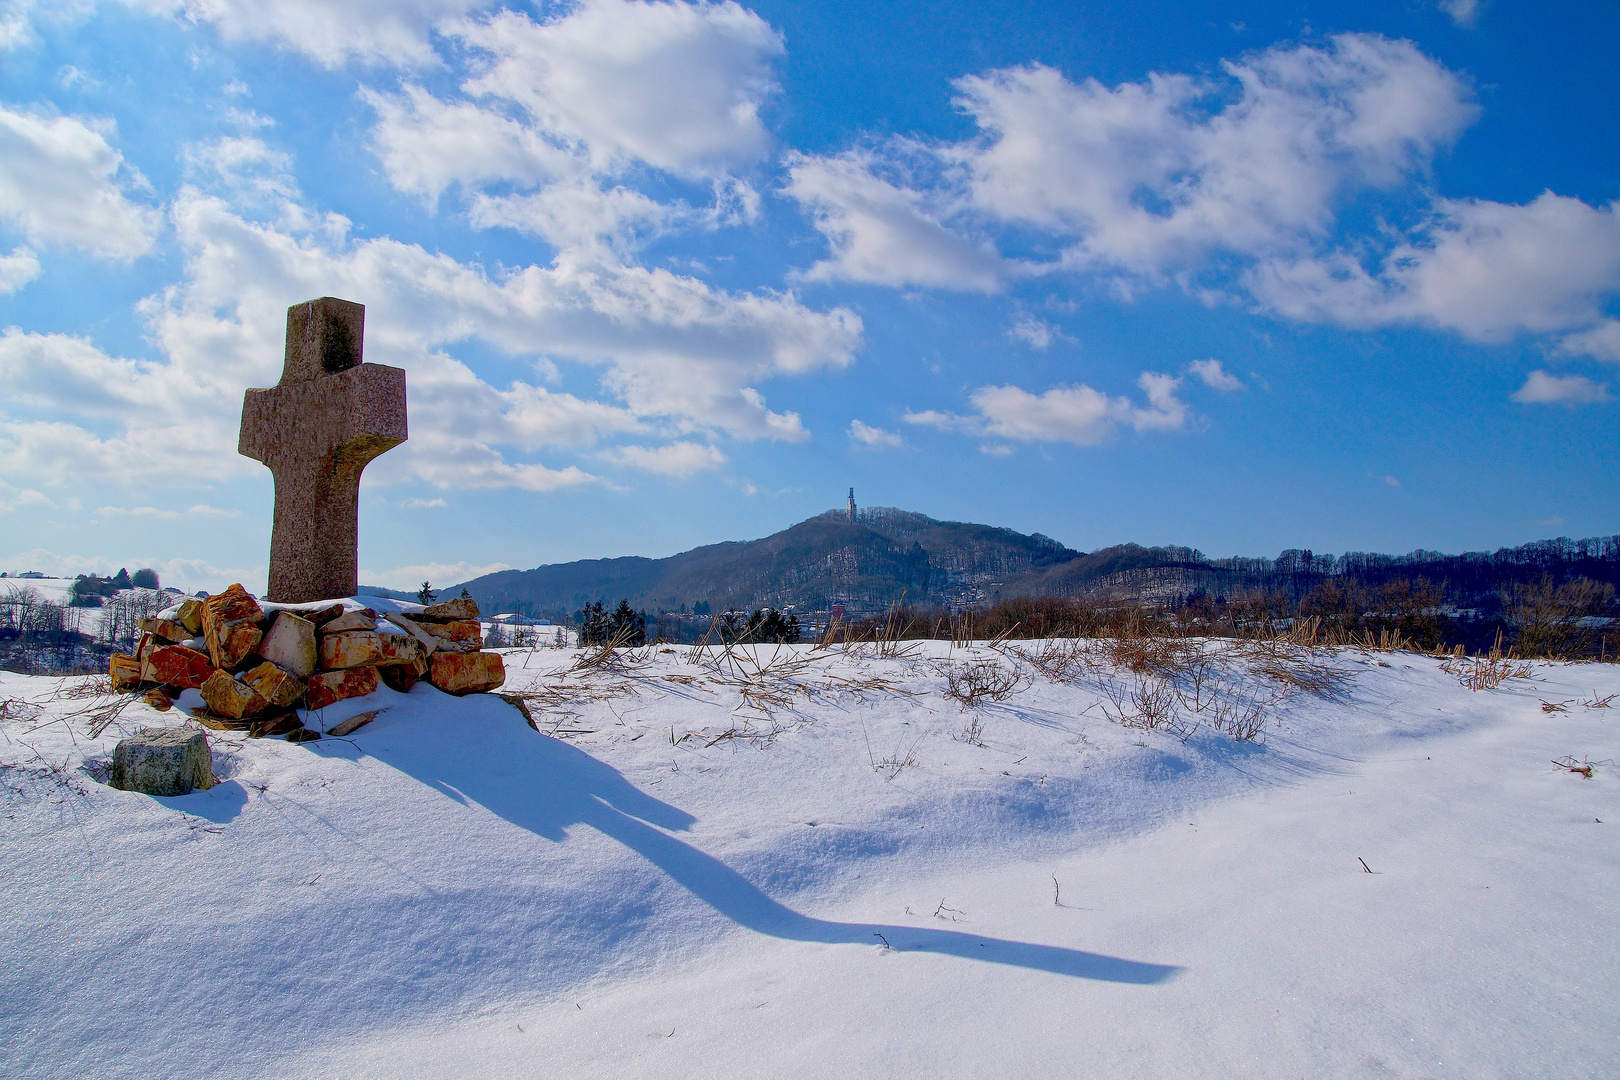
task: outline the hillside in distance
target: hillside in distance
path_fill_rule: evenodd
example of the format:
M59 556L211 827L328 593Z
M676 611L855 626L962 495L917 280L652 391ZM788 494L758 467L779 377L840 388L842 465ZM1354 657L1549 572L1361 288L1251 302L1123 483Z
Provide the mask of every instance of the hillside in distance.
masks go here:
M621 599L651 613L714 612L772 607L819 613L841 606L851 615L878 612L899 601L922 607L978 608L1018 596L1086 597L1174 604L1197 594L1221 595L1247 589L1285 592L1297 600L1324 579L1345 577L1370 586L1401 578L1445 583L1448 600L1460 604L1489 603L1503 585L1514 582L1581 577L1620 584L1620 537L1545 540L1513 548L1453 555L1421 550L1400 556L1355 552L1337 556L1290 549L1273 558L1210 558L1192 548L1120 544L1086 554L1047 537L981 524L945 521L886 506L860 509L852 522L843 510L828 511L763 539L717 543L660 559L633 556L562 563L486 575L451 588L466 588L486 612L518 611L533 615L566 616L597 600L611 607Z

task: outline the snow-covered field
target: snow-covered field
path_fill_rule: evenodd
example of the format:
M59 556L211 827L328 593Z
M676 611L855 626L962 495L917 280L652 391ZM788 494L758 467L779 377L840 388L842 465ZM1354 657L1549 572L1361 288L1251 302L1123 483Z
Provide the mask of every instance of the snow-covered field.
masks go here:
M211 734L219 786L164 801L109 789L94 780L120 732L184 718L85 694L90 680L1 675L0 1075L24 1077L881 1077L1610 1077L1620 1072L1620 752L1618 667L1537 663L1532 677L1473 692L1436 659L1405 653L1326 652L1295 663L1343 672L1322 695L1300 690L1273 707L1261 742L1238 742L1188 706L1178 732L1127 727L1129 672L1083 663L1054 679L1018 657L930 642L901 658L762 646L745 660L694 664L684 647L568 674L576 651L509 652L509 690L531 687L537 732L497 697L450 699L425 684L335 706L311 723L328 728L356 711L387 709L350 737L300 744ZM975 657L1019 676L1011 695L970 709L947 697L947 667ZM1284 686L1236 661L1217 664L1228 700ZM1552 763L1597 762L1591 779Z

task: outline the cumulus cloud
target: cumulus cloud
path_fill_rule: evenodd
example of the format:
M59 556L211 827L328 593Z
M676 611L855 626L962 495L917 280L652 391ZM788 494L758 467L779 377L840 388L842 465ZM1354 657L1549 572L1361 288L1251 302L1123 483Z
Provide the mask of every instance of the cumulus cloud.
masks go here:
M615 464L647 472L683 478L719 468L729 460L718 448L710 444L687 441L680 441L663 446L649 447L634 445L619 446L603 452L598 456Z
M1620 289L1620 221L1614 204L1596 209L1576 199L1545 192L1530 204L1516 205L1480 200L1441 200L1431 220L1392 248L1371 270L1348 253L1263 264L1250 273L1251 290L1265 305L1289 317L1361 326L1416 322L1454 331L1477 341L1503 341L1520 332L1550 332L1595 328L1590 336L1575 335L1564 339L1568 351L1584 351L1584 341L1601 350L1610 332L1603 329L1602 302Z
M226 42L266 42L297 52L328 68L335 68L351 60L369 64L430 65L436 61L429 34L452 19L489 7L492 0L123 0L130 6L179 19L212 25Z
M59 246L85 251L102 258L127 261L147 252L153 244L159 219L155 211L129 200L123 188L144 183L96 127L79 118L15 111L0 105L0 218L22 231L34 247ZM26 262L11 264L12 276L27 270Z
M1611 400L1606 386L1586 377L1577 375L1560 376L1541 370L1530 372L1523 386L1511 396L1513 400L1522 404L1565 405L1569 407Z
M474 226L514 228L562 248L602 245L621 254L676 226L714 228L753 220L758 214L758 193L731 174L766 158L773 145L759 112L778 88L771 65L783 49L781 37L768 23L735 3L641 2L637 0L588 0L542 20L509 10L484 19L464 19L447 29L467 49L471 74L459 85L459 95L437 95L412 82L393 93L363 88L362 97L376 113L372 144L393 186L433 204L451 187L460 187ZM663 190L656 199L634 186L659 171L679 184L708 186L713 203L697 208Z
M1092 79L1077 84L1043 64L1001 69L957 80L957 104L980 128L976 137L936 147L932 186L906 187L879 179L881 171L918 152L912 144L896 144L881 161L868 153L802 159L794 168L817 183L790 183L788 192L806 203L834 249L834 264L855 278L864 264L845 254L903 228L928 239L925 249L894 268L866 271L886 283L988 288L997 274L1042 272L1061 267L1129 280L1163 281L1233 256L1253 260L1306 249L1332 235L1341 201L1355 191L1396 186L1421 173L1435 152L1455 139L1477 114L1468 85L1407 42L1349 33L1324 44L1278 48L1224 64L1222 79L1163 74L1109 88ZM972 222L1032 230L1059 251L1054 261L1010 267L962 231Z
M803 276L809 280L843 280L890 286L915 285L987 292L1001 288L1002 260L988 244L971 242L948 227L925 194L898 185L875 174L877 163L870 153L853 151L833 157L791 156L785 193L800 202L829 243L833 257L814 264Z
M24 246L18 246L6 255L0 255L0 295L7 295L16 291L37 277L40 272L40 264L34 252Z
M351 241L343 221L296 206L265 221L248 220L222 198L187 187L172 203L171 220L184 260L183 281L141 305L160 360L111 357L83 338L9 330L0 335L0 381L9 423L0 424L0 467L50 484L96 476L123 483L213 484L263 470L234 452L242 388L273 385L279 375L286 305L320 295L352 296L368 305L367 359L406 368L411 389L412 439L368 468L369 482L421 481L441 487L510 487L543 492L596 481L589 471L533 460L538 452L585 449L607 437L654 433L796 440L809 436L796 412L772 410L758 387L763 380L847 366L861 337L861 321L847 310L814 311L785 293L728 293L668 271L634 267L586 253L491 275L485 268L388 239ZM457 342L474 338L533 365L534 377L492 386L452 354ZM546 388L560 361L581 364L599 373L602 401ZM263 155L234 146L224 156L257 160ZM214 462L201 472L189 462Z
M1207 386L1221 393L1229 393L1245 389L1245 383L1225 370L1221 361L1213 358L1191 362L1188 366L1188 371Z
M777 87L770 63L784 50L781 35L763 19L732 1L697 4L632 0L585 0L560 17L539 22L520 12L504 11L484 21L466 20L455 31L468 46L482 53L482 72L463 86L468 95L516 104L549 137L584 150L594 170L608 172L637 161L683 176L708 176L762 159L772 142L758 113Z
M1084 385L1054 387L1038 395L1011 385L981 387L969 396L976 415L961 415L936 411L909 412L903 417L908 423L1025 442L1066 442L1082 445L1096 445L1105 441L1122 425L1139 431L1176 430L1185 426L1189 411L1177 395L1182 380L1160 373L1144 372L1137 381L1149 403L1145 408L1124 397L1114 397ZM992 446L986 452L999 452Z
M866 448L875 449L899 447L902 441L901 436L880 427L872 426L857 419L851 422L848 429L849 437L855 442Z
M1620 363L1620 319L1606 318L1590 329L1567 335L1559 343L1556 350L1561 353L1590 356L1601 360Z

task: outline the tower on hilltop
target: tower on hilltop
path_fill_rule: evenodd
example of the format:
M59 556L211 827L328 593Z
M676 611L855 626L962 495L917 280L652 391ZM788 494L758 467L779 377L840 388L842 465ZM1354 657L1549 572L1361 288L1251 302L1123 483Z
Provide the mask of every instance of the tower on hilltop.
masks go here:
M847 505L847 517L849 522L854 523L857 517L857 509L852 486L849 490Z

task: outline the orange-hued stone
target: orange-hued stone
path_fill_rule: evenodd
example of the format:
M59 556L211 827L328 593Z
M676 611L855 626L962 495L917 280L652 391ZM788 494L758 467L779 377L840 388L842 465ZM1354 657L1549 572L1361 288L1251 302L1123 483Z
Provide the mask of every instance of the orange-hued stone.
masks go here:
M492 652L435 652L430 660L429 680L433 685L444 692L458 695L493 690L504 683L504 664L500 655Z
M237 679L227 672L221 670L214 673L200 688L200 692L212 713L230 719L241 719L256 715L269 707L269 703L251 687Z
M258 625L263 621L263 613L258 604L240 584L232 584L222 593L208 597L202 606L201 620L204 637L211 657L216 667L224 669L234 668L249 656L262 638Z
M475 648L482 644L481 624L475 620L465 620L440 623L420 623L421 628L434 637L459 645L469 645Z
M140 683L141 662L133 655L117 653L109 657L109 671L113 692L122 692L135 689Z
M429 667L428 660L420 655L410 662L393 664L378 669L383 683L393 690L404 692L426 675Z
M290 706L303 697L305 690L304 682L269 661L265 661L242 676L242 680L274 706L283 707Z
M145 703L160 712L167 711L173 707L173 702L162 689L154 688L146 693L143 697Z
M241 624L227 630L221 638L218 645L218 658L221 668L228 670L236 670L255 653L263 638L263 633L258 627L251 624Z
M323 635L319 640L320 666L321 670L339 670L374 664L381 658L381 645L378 634L373 631L354 630L349 632Z
M179 622L157 617L139 617L136 625L141 629L168 643L179 643L190 639L196 635Z
M216 670L207 655L188 647L176 645L160 647L152 651L145 663L152 673L152 681L168 686L180 688L200 688Z
M369 694L377 689L379 682L378 669L374 666L362 666L349 669L317 673L308 680L306 695L306 707L311 710L317 710L340 701Z

